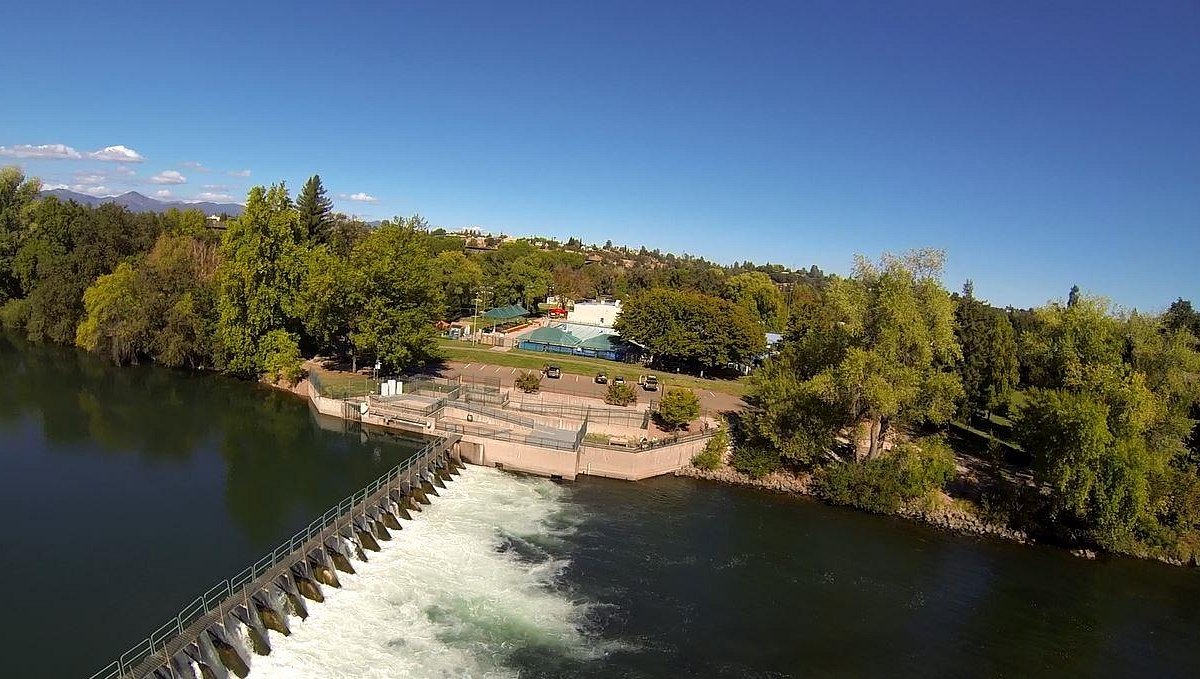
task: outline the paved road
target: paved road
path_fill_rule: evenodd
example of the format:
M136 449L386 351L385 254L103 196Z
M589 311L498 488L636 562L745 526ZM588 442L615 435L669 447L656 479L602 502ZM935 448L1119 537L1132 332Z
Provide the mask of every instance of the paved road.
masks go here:
M448 361L438 375L442 377L452 378L462 375L469 379L488 381L499 380L501 386L512 387L522 369L490 365L479 362L466 362ZM542 386L543 391L601 398L605 395L607 386L594 383L591 377L564 373L560 379L543 379ZM697 389L696 392L701 401L701 408L711 413L727 412L746 409L746 405L740 397L716 391ZM644 406L652 399L657 400L662 392L646 392L633 383L640 405ZM669 383L669 375L660 375L660 379L664 379Z

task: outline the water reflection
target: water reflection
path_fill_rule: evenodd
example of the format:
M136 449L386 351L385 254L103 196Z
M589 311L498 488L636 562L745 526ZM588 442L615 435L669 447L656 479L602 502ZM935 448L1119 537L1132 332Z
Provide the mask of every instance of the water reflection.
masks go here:
M225 503L229 513L253 544L265 547L286 535L286 527L301 526L414 451L418 445L413 440L392 436L348 436L318 425L304 401L289 394L212 375L202 375L147 366L116 367L83 352L66 348L33 344L7 335L0 338L0 380L9 387L0 391L0 422L9 430L24 418L38 422L48 452L65 455L133 455L148 466L189 464L194 456L216 453L221 461Z

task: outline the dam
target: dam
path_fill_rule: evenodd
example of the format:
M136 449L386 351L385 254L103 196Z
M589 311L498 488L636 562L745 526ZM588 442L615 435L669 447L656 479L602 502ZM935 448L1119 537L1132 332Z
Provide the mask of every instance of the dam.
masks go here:
M249 676L253 656L271 653L270 630L288 637L295 620L307 619L310 604L324 602L323 587L341 587L338 573L354 575L353 561L367 562L369 552L379 552L394 532L402 530L401 521L408 521L464 468L456 450L458 437L444 437L428 442L416 455L337 504L261 559L197 597L174 617L95 674L90 679L223 679Z
M646 429L651 413L560 404L512 402L511 394L494 386L421 378L381 396L335 399L322 395L318 376L303 379L293 391L306 398L322 427L349 432L368 426L419 435L430 440L415 455L331 508L256 562L195 598L176 615L96 673L90 679L223 679L249 676L254 657L271 654L271 631L289 637L292 626L308 617L310 605L324 602L324 588L340 588L340 577L356 574L353 563L367 561L370 553L379 551L403 526L469 463L565 479L587 474L634 480L671 472L686 464L711 436L707 426L700 434L650 442L645 440L634 448L585 442L592 419L610 431L635 432ZM340 420L340 426L329 427L327 418Z

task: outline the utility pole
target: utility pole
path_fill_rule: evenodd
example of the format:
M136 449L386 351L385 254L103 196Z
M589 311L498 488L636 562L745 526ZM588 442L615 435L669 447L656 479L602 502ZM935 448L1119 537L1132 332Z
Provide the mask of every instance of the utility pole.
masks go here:
M472 344L478 343L478 325L479 307L485 296L490 296L491 292L491 288L487 286L482 286L473 300L475 305L475 311L473 319L472 332Z

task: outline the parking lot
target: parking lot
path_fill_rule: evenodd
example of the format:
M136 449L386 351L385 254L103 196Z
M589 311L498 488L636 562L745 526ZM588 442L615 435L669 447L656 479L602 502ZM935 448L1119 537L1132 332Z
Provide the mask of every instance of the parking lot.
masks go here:
M467 379L496 382L505 387L512 387L522 369L491 365L480 362L466 362L448 361L438 375L442 377L453 378L462 375ZM545 391L597 398L604 398L608 385L595 383L592 377L565 373L558 379L543 378L541 388ZM702 410L712 413L741 410L747 406L740 397L705 389L695 389L695 393L700 398ZM638 398L638 405L643 407L653 400L657 401L663 392L663 387L670 388L671 382L669 374L652 373L657 375L663 386L656 392L646 391L631 381Z

